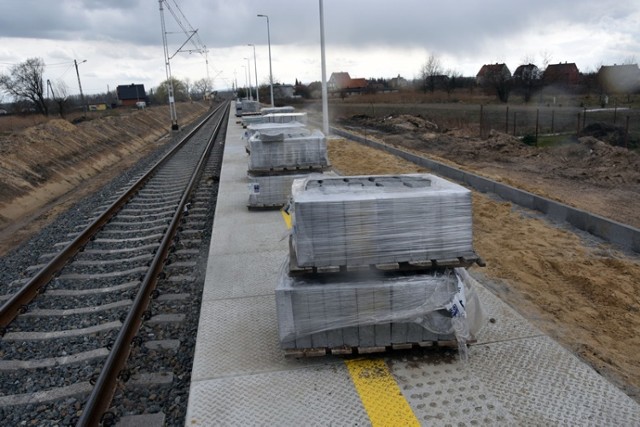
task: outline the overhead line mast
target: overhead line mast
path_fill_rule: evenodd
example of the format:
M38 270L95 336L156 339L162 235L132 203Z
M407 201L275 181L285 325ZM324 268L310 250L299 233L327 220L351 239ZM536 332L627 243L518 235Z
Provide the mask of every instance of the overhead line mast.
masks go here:
M207 81L207 86L209 82L208 50L198 35L198 30L193 28L178 5L175 0L172 0L173 8L169 0L159 0L159 7L160 11L165 62L165 66L167 78L168 95L172 125L173 130L179 130L177 118L177 113L175 107L175 100L173 82L171 74L170 60L176 55L181 52L186 53L201 53L205 58ZM163 3L187 38L173 55L169 55L166 26L165 24ZM195 49L182 49L187 43L191 43Z
M164 51L165 67L167 82L167 89L171 122L171 130L179 130L179 127L176 110L173 83L171 72L169 52L168 51L167 35L164 17L163 0L159 0L159 7L161 19L162 34Z

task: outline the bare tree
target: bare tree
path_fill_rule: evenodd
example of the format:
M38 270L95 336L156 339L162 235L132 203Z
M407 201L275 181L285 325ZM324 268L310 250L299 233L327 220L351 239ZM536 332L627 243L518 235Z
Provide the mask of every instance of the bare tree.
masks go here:
M192 83L190 78L189 77L185 77L182 81L184 88L186 92L187 96L188 99L191 100Z
M422 83L422 88L425 94L429 90L433 93L435 89L436 80L436 76L441 75L442 73L442 68L441 63L438 57L432 54L431 54L427 60L422 66L420 70L420 76Z
M208 95L211 90L211 83L207 78L202 78L193 82L191 90L192 95L197 99L206 99Z
M446 81L446 90L449 97L455 88L460 86L461 82L462 75L458 70L448 69L445 74L448 77Z
M506 64L495 64L488 68L483 78L482 85L486 93L491 94L495 94L501 102L507 102L512 86L512 81L511 74Z
M64 81L60 80L56 81L53 85L48 79L47 82L51 90L51 94L53 100L57 106L60 117L64 118L68 103L68 87Z
M24 62L11 67L9 73L0 75L0 87L7 93L15 97L17 101L27 101L31 103L37 112L44 115L48 115L48 108L44 94L44 89L43 75L45 64L41 58L30 58Z
M546 51L541 52L542 62L542 67L541 71L544 72L552 60L552 56L549 51L544 50Z

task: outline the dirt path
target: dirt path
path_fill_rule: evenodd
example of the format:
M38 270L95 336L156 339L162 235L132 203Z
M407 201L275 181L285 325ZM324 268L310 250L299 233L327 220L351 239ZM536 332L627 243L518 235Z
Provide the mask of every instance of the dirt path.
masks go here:
M615 383L635 400L640 402L640 336L637 332L640 328L640 258L632 258L616 251L607 246L585 241L571 232L560 229L508 203L496 201L482 194L473 193L474 248L487 262L486 268L476 270L497 294L546 333L553 337ZM339 173L350 175L363 174L413 173L426 171L413 164L383 152L343 140L332 140L329 144L329 158Z

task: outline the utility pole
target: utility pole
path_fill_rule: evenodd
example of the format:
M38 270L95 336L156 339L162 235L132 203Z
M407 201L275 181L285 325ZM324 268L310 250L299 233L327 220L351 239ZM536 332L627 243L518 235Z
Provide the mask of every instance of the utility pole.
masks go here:
M172 78L171 74L170 61L168 49L166 28L165 24L163 8L163 0L159 0L159 7L161 18L162 35L164 48L165 68L167 80L167 88L171 122L171 130L179 130L177 115L175 104L174 90Z
M79 87L81 98L82 105L83 109L83 117L86 118L86 105L82 89L80 77L78 69L78 64L76 60L74 58L74 63L76 71ZM84 60L80 63L82 63L86 62L86 60Z

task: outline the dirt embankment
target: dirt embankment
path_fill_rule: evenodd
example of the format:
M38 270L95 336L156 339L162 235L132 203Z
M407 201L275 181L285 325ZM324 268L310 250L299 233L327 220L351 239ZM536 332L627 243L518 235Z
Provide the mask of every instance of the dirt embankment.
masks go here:
M640 260L617 252L607 246L584 242L574 234L527 215L507 202L500 202L474 192L473 206L474 248L487 262L487 268L477 268L477 273L485 276L484 283L490 284L494 292L528 318L541 329L557 340L615 383L634 399L640 401L640 334L640 294L638 286L640 278ZM414 173L425 171L413 164L386 153L343 140L331 140L329 146L329 157L334 167L343 174L351 175L366 174Z
M55 119L0 138L0 240L0 254L4 254L12 246L28 237L81 197L93 191L117 175L119 171L132 165L146 154L170 139L162 137L168 133L169 123L168 107L156 107L143 110L117 110L116 114L74 124L62 119ZM191 122L207 110L208 106L200 103L177 104L178 113L183 124Z
M342 124L367 129L375 131L373 137L388 144L430 157L543 196L640 228L640 153L613 146L591 136L584 136L577 140L568 138L566 143L558 146L542 148L525 145L520 139L492 130L486 139L477 138L467 129L443 130L433 123L421 117L405 115L395 117L377 118L358 116L342 120Z

